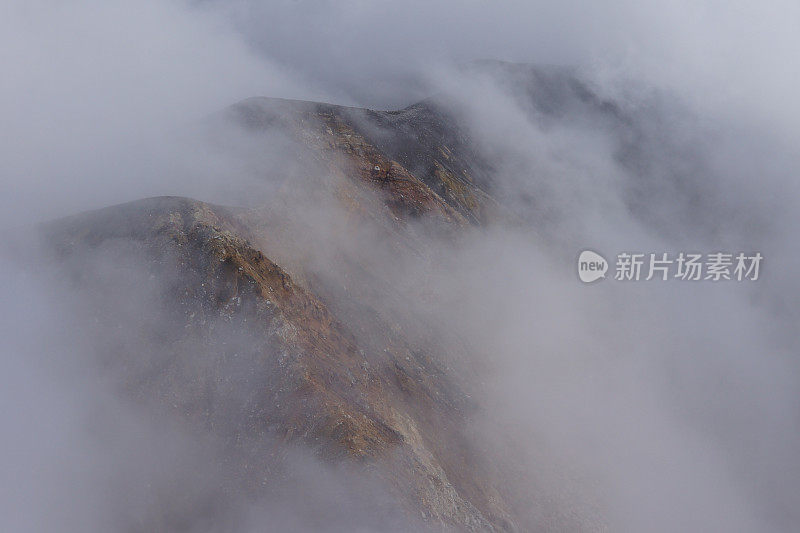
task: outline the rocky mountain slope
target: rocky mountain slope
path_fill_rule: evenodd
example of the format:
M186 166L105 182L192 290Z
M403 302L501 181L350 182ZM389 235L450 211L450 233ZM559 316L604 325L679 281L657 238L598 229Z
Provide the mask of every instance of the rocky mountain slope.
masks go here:
M443 101L432 99L398 111L385 112L306 102L253 98L232 106L214 120L230 121L253 138L276 130L292 141L292 158L305 163L313 188L289 180L263 205L242 207L213 205L187 198L165 197L140 200L54 221L43 228L48 243L69 284L88 294L89 323L102 364L113 369L123 393L142 404L219 438L238 467L226 490L242 490L256 498L281 481L275 457L293 448L307 449L324 462L346 465L376 478L402 507L408 527L478 531L524 531L499 467L488 450L470 435L470 420L477 407L469 397L479 369L449 367L453 346L439 343L439 331L413 313L409 295L387 264L403 265L409 257L425 257L430 245L457 241L466 230L516 216L495 199L490 161ZM335 229L375 244L348 248L346 239L322 256L310 252L327 245L315 232L302 230L310 211L292 210L280 195L307 195L307 204L334 202L342 226ZM559 113L564 90L578 95L570 99L612 114L583 87L552 73L533 80L551 95L537 100L545 113ZM113 300L108 296L127 281L107 271L134 266L136 283ZM124 311L119 299L147 298L149 316ZM172 529L171 523L156 519L146 527Z
M306 445L327 461L345 460L373 466L417 517L469 529L507 529L512 522L506 504L488 477L479 474L480 452L471 448L463 430L471 407L467 398L437 363L435 356L416 349L388 329L374 331L372 345L360 344L351 330L314 293L295 283L291 276L250 242L251 233L236 211L181 198L153 198L61 220L48 229L60 261L81 263L112 242L143 259L148 272L162 281L162 323L140 328L150 353L129 353L124 343L108 346L109 364L125 365L124 388L136 397L149 400L218 433L232 445L257 445L259 438ZM109 302L98 304L99 329L108 330L135 325L120 323ZM70 272L77 284L91 286L86 270Z

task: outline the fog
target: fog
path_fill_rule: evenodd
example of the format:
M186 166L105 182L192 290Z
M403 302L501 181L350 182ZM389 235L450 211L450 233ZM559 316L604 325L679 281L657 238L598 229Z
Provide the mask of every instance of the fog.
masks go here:
M268 206L289 249L275 251L290 265L340 281L354 274L343 254L398 289L392 299L360 294L365 303L403 322L406 336L457 368L481 370L470 391L479 408L470 432L501 470L523 531L794 531L800 519L800 422L796 282L800 121L800 65L791 55L800 45L800 6L793 2L500 2L127 1L11 1L0 20L2 134L0 149L1 222L9 229L2 257L2 429L2 521L5 531L419 530L421 524L408 522L380 479L318 460L308 450L291 449L257 467L284 480L258 498L241 495L237 483L259 477L244 468L274 443L256 440L233 456L219 435L184 424L119 392L132 369L120 370L114 354L137 355L132 373L147 372L167 351L139 342L171 325L156 302L172 281L153 278L134 250L103 249L83 263L53 270L47 250L36 249L31 225L81 211L156 195L178 195L226 205ZM469 230L454 243L427 234L425 226L408 228L421 254L400 257L373 227L352 233L342 209L315 186L329 177L290 158L292 142L276 131L254 138L239 130L206 131L216 113L243 98L261 95L394 110L432 95L444 95L482 156L491 161L494 192L514 214L513 223ZM765 259L756 282L600 282L586 286L577 281L575 259L587 247L612 260L618 252L761 252ZM611 115L569 100L556 113L539 110L518 87L464 66L484 58L567 67L616 110ZM222 323L174 348L211 365L228 341L255 353L256 333L229 332ZM263 382L244 364L220 367L237 384L229 402L245 404ZM71 280L81 275L94 280L91 290L76 289ZM104 328L113 321L131 325L123 332ZM224 421L228 403L215 406Z

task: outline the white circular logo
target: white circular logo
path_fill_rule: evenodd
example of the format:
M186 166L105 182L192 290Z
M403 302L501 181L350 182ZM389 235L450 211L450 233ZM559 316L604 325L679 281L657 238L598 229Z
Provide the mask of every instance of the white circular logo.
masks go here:
M578 274L581 281L585 283L590 283L600 279L604 279L608 268L608 263L602 256L590 250L586 250L580 253L578 260Z

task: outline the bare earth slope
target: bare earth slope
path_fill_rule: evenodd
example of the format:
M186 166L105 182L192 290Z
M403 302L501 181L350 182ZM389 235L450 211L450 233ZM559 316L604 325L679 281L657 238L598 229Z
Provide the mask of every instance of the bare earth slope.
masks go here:
M379 477L393 488L412 516L464 529L506 530L512 523L502 499L487 475L481 472L479 452L471 448L463 433L470 407L464 395L428 354L413 349L396 337L380 351L360 346L351 332L317 296L293 282L291 276L252 245L250 231L232 210L181 198L153 198L80 215L52 224L46 230L60 260L69 267L111 245L135 254L162 283L162 327L141 329L151 353L127 353L124 345L109 345L114 364L125 364L124 385L128 392L219 433L226 440L257 443L260 438L305 445L327 461L353 461L374 467ZM100 313L101 329L112 330L133 325L120 323L113 313ZM93 282L85 269L70 271L76 284L89 287ZM204 346L197 352L191 349L194 342Z
M471 531L513 531L520 527L493 460L469 434L470 418L476 408L469 399L469 369L450 369L435 343L408 336L403 326L418 318L404 314L403 294L388 263L402 270L405 257L425 257L430 235L452 243L467 229L510 216L492 196L491 169L466 131L440 101L429 100L399 111L383 112L306 102L253 98L233 106L221 115L254 136L277 129L297 144L296 158L312 162L316 176L300 192L290 179L283 190L335 202L348 218L340 231L369 234L374 252L390 259L373 262L370 251L338 249L325 256L308 252L327 243L298 237L305 214L282 209L280 200L245 208L223 207L178 197L151 198L69 217L44 226L45 236L68 283L87 295L95 347L103 364L111 368L129 398L219 438L238 465L225 490L244 491L256 498L281 481L272 458L290 448L299 447L332 464L346 464L375 478L393 494L414 529L447 527ZM537 84L542 112L554 114L566 105L560 95L572 91L570 99L612 114L561 73L522 81ZM155 311L144 317L125 312L125 299L143 299ZM424 323L412 329L426 331Z

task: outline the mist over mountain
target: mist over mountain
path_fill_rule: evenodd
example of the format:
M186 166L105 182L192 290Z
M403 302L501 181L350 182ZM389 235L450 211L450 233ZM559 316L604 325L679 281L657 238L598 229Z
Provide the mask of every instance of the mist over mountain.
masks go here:
M68 8L44 2L13 3L0 25L8 74L0 84L5 142L0 150L3 206L2 299L2 529L9 531L794 531L800 521L800 438L796 268L798 108L787 98L797 86L796 67L781 51L796 45L797 7L778 1L761 11L747 6L512 3L497 6L308 2L86 2ZM616 280L614 259L622 254L745 252L764 256L757 281ZM589 248L611 263L605 280L583 285L576 275L577 254Z

